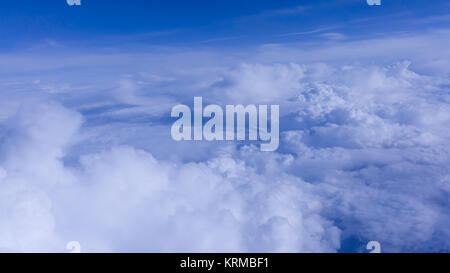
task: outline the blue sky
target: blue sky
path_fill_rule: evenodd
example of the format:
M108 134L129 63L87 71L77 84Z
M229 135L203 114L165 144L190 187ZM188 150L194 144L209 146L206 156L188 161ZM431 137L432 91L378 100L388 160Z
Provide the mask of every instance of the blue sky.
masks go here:
M241 46L265 43L279 43L301 41L306 39L317 38L317 34L329 32L346 34L354 38L377 36L398 33L423 31L437 25L448 25L447 12L449 8L447 1L439 0L434 1L400 0L383 1L382 6L368 6L364 0L315 1L257 1L208 1L96 1L83 0L81 7L69 6L62 0L38 1L22 0L9 2L3 6L0 12L1 21L0 32L3 50L27 47L36 42L50 40L66 45L73 43L82 43L84 47L107 46L116 46L120 43L142 43L156 45L197 46Z
M78 241L85 252L366 252L365 246L370 241L379 241L383 252L448 252L450 248L450 157L450 6L448 1L382 0L382 6L368 6L364 0L316 1L220 1L124 1L82 0L82 6L68 6L64 0L33 1L18 0L2 3L0 15L0 252L65 252L67 242ZM280 148L273 152L262 152L250 142L218 141L174 141L171 136L171 108L180 103L192 106L195 96L201 96L205 104L280 105Z

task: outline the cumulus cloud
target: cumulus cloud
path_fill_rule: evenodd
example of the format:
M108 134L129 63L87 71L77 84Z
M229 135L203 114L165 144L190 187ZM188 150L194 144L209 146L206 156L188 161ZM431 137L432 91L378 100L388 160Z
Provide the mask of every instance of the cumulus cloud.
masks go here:
M384 251L448 251L450 239L448 207L450 198L449 176L449 83L446 68L436 64L436 55L444 42L434 44L435 34L366 41L348 41L318 46L307 56L295 46L264 46L254 55L236 60L219 52L156 54L101 56L68 57L47 62L47 69L62 69L68 59L81 67L92 66L95 60L105 60L105 66L122 66L132 59L136 64L116 71L91 68L103 72L99 80L85 81L81 76L74 80L67 76L65 71L56 71L60 83L44 72L10 79L0 79L2 106L0 113L0 251L63 251L67 242L75 240L80 242L84 251L189 251L316 252L361 251L367 241L378 240ZM280 104L281 146L277 153L264 153L246 142L174 142L170 136L170 108L178 102L192 104L193 97L202 95L206 102L221 104ZM410 56L411 62L385 55L382 62L357 62L363 55L374 60L387 51L394 52L393 45L403 45L416 40L413 45L406 46L401 58ZM425 47L429 56L412 57L416 51ZM347 48L361 48L351 59ZM153 58L158 60L158 67L147 62ZM330 57L327 63L320 56Z
M275 180L264 173L247 166L245 161L226 154L202 163L175 164L157 160L149 153L129 147L119 146L97 153L82 156L77 167L65 166L63 159L67 144L76 140L77 132L80 127L80 115L54 104L39 104L20 109L11 121L15 124L14 132L5 138L4 157L2 161L2 224L1 241L3 250L22 251L58 251L57 244L75 238L81 242L86 250L96 251L335 251L339 246L339 230L320 216L321 207L308 185L298 178L279 173L280 178Z

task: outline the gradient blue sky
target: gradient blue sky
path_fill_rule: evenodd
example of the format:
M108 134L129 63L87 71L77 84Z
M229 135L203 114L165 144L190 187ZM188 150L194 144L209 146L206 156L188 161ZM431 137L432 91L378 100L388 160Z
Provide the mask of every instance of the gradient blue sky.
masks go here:
M35 1L31 0L20 0L3 3L0 12L0 34L2 41L0 47L2 51L26 48L37 42L51 41L64 46L76 45L86 47L106 46L121 47L118 45L142 43L155 45L190 46L241 46L265 43L280 43L302 41L306 39L317 38L317 34L328 32L345 34L354 39L376 37L398 33L426 31L434 26L448 26L449 22L448 14L449 2L444 0L427 1L413 0L384 0L381 6L368 6L365 0L311 1L306 0L256 1L249 0L211 1L194 0L190 1L147 1L143 0L121 1L117 0L107 1L84 0L81 7L67 5L64 0Z

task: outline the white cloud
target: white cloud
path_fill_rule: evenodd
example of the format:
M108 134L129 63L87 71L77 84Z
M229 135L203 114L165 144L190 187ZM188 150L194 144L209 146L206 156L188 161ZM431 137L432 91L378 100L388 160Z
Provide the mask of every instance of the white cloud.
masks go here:
M359 248L345 243L355 236L361 246L367 241L378 240L385 251L415 251L448 250L450 237L448 207L449 195L449 108L447 56L443 50L449 34L444 31L441 42L435 33L413 37L395 37L366 41L343 41L314 46L309 52L290 45L264 47L244 58L237 52L187 52L155 53L53 58L41 67L42 57L8 56L7 61L18 60L29 70L49 69L59 76L42 73L14 77L10 74L1 78L0 140L0 251L64 251L67 241L80 240L84 251L284 251L331 252ZM197 94L203 96L208 102L242 104L281 104L282 139L279 153L263 153L244 143L173 142L170 136L170 108L178 102L190 103ZM121 67L117 71L105 70L94 80L83 80L82 73L68 76L63 68L68 66L76 70L86 66L97 72L103 67ZM22 71L19 65L12 65L11 73Z
M246 162L226 155L201 163L176 164L156 160L151 154L128 147L116 147L103 152L83 155L80 160L80 166L75 168L64 165L63 158L66 145L75 139L80 125L79 115L54 104L39 104L20 111L12 119L17 126L14 133L6 138L1 182L3 210L1 222L7 223L0 234L1 249L17 251L59 251L55 242L75 239L82 242L85 250L96 251L308 251L335 251L339 246L339 230L320 216L320 207L309 189L309 185L296 178L280 173L280 179L275 180L246 166Z

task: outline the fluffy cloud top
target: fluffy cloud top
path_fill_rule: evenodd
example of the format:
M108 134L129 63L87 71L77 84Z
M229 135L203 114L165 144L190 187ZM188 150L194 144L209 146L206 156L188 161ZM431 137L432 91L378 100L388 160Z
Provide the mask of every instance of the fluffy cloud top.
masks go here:
M55 72L60 82L44 72L10 76L1 79L0 144L0 251L64 251L67 241L80 241L84 251L128 252L133 251L253 251L320 252L361 251L368 241L378 240L384 251L446 251L450 250L449 179L450 110L449 83L446 66L437 66L435 56L421 56L411 61L393 60L388 63L358 61L361 51L351 60L325 63L319 58L325 52L339 52L346 56L347 51L334 44L311 50L316 59L302 62L302 52L291 46L285 53L281 46L265 46L254 56L238 61L213 61L220 53L203 54L200 62L191 70L195 53L177 54L178 64L173 66L174 56L140 56L120 55L104 59L118 67L131 59L137 64L118 72L104 71L97 80L70 79L65 70ZM170 136L170 108L178 102L191 103L195 95L201 95L208 103L281 104L282 147L275 153L264 153L246 143L173 142ZM428 45L435 38L419 36L414 46L406 47L405 55L411 55L420 47L439 50L442 44ZM383 48L381 41L360 41L361 50L378 57ZM65 67L63 60L46 62L47 69ZM103 57L86 55L83 62L89 65ZM159 69L148 62L153 57L161 59ZM391 49L393 38L385 40L384 48ZM404 45L413 38L399 39L395 41Z

